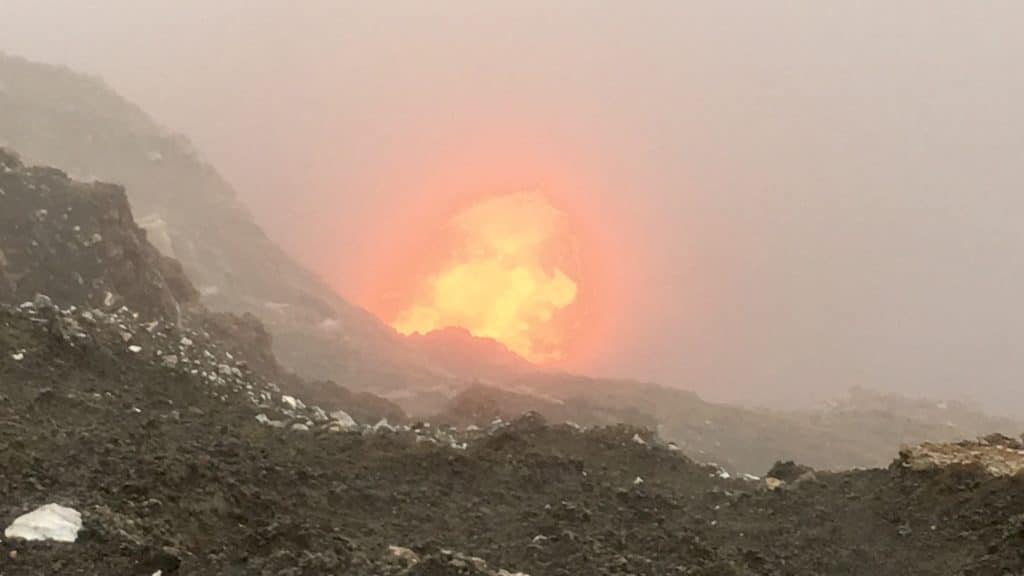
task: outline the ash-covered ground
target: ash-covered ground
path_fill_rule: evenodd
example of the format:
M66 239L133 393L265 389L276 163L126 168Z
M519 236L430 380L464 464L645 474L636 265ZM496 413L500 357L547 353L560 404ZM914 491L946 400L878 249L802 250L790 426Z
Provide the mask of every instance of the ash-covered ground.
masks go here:
M500 570L536 575L627 574L1014 574L1024 568L1024 479L969 461L927 460L922 453L907 454L888 469L826 473L779 465L767 479L728 478L717 468L696 463L643 429L621 426L583 430L567 425L549 425L534 414L479 430L440 429L427 425L353 425L284 395L240 363L232 362L221 345L202 334L165 326L150 331L128 310L58 309L40 298L38 304L0 308L0 494L0 521L6 522L51 501L81 511L84 525L76 543L2 541L2 574L377 574L501 574ZM1018 444L998 448L1006 459L1021 458ZM174 349L177 365L161 359Z
M1024 570L1024 453L1016 439L994 436L977 443L924 445L901 452L889 468L827 473L781 462L761 477L734 477L716 466L700 463L645 428L624 425L583 428L528 414L510 421L452 427L407 420L401 410L382 398L296 377L276 364L267 334L256 319L208 312L177 265L155 252L133 221L124 192L112 186L78 184L56 170L26 168L12 154L0 154L0 475L0 523L5 528L22 515L52 502L80 512L82 525L75 542L29 541L11 536L0 539L0 575L60 574L419 575L580 575L1017 574Z

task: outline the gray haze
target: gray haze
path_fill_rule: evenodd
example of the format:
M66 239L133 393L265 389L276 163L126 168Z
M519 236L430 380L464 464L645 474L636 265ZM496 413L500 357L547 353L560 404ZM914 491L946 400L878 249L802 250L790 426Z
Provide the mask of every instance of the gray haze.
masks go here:
M503 2L394 2L278 1L0 0L0 50L97 74L174 130L188 135L233 184L270 234L357 303L365 299L382 230L400 226L425 191L463 188L504 190L543 186L579 205L588 220L622 242L628 255L607 263L621 271L624 296L615 309L616 328L597 359L575 368L598 374L628 375L691 388L708 397L779 405L821 400L854 385L932 396L974 398L1004 412L1024 413L1024 225L1024 35L1024 4L1017 2Z

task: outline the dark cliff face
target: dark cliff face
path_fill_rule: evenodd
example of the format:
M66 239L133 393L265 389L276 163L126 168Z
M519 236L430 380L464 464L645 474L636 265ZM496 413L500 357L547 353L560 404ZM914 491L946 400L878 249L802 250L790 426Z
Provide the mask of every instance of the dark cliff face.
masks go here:
M17 150L28 163L56 166L78 179L115 182L125 187L136 218L160 252L177 260L200 292L203 304L214 311L257 316L273 336L275 354L285 366L310 378L339 380L358 388L380 391L412 385L427 387L448 379L417 351L409 349L401 337L369 312L350 304L268 238L237 199L231 185L195 151L186 138L163 129L143 111L114 92L100 80L60 67L35 63L0 53L0 146Z
M175 262L162 256L147 242L145 232L136 225L124 189L113 184L76 182L57 169L25 166L14 153L0 148L0 298L15 303L31 299L40 292L62 303L109 308L123 305L146 316L178 320L184 308L198 303L198 294Z
M156 320L207 334L220 346L264 378L274 382L290 394L314 400L329 409L346 409L362 422L373 422L384 416L395 422L405 419L402 410L388 401L369 395L356 395L332 383L309 383L280 366L273 352L273 339L260 320L250 314L238 315L208 311L178 262L159 253L147 239L147 233L136 224L124 189L114 184L77 182L58 169L26 166L15 153L0 148L0 302L17 306L42 294L59 306L112 312L125 307L142 320Z

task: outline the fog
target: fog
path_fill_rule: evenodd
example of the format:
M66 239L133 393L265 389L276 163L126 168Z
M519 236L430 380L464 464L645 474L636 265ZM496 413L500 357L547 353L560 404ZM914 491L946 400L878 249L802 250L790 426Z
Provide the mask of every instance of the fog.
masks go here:
M377 265L403 249L417 220L444 212L460 195L542 188L596 232L616 294L594 318L598 344L565 366L592 374L628 376L694 389L709 398L776 405L825 400L854 385L912 394L973 399L1004 413L1024 410L1024 261L1024 70L1023 5L1016 2L522 2L441 2L101 1L0 0L0 50L97 74L172 130L186 134L231 183L269 234L353 301L374 309L378 300Z

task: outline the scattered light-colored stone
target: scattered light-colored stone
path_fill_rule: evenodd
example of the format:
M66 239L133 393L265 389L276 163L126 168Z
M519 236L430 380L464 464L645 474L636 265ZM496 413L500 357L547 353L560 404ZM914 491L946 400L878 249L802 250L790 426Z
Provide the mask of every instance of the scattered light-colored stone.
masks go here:
M957 465L968 466L976 466L991 476L1013 476L1024 472L1024 450L1004 445L979 440L945 444L927 443L912 447L905 447L900 452L900 465L913 470L929 470Z
M358 426L354 419L347 413L343 410L337 410L330 413L330 418L342 428L354 428Z
M81 514L76 510L53 503L40 507L15 519L13 523L4 531L5 538L13 539L34 540L48 540L62 542L75 542L79 531L82 527Z

